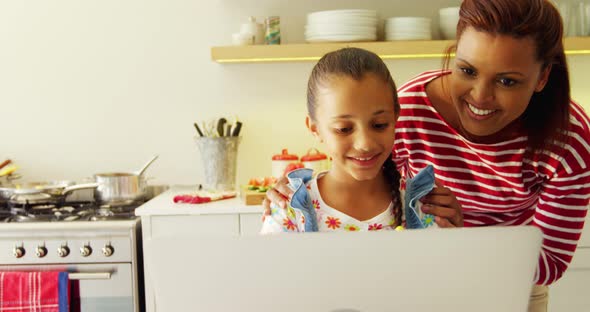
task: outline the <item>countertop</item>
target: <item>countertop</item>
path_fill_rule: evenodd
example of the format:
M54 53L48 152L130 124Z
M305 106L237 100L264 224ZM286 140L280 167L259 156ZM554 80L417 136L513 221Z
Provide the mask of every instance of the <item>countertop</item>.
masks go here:
M222 200L201 204L195 204L173 203L174 196L184 194L191 194L196 190L196 186L184 185L182 186L173 186L168 190L152 199L139 207L135 210L135 214L139 216L166 215L193 215L216 214L261 214L264 208L260 205L245 205L243 199L239 197L235 198Z

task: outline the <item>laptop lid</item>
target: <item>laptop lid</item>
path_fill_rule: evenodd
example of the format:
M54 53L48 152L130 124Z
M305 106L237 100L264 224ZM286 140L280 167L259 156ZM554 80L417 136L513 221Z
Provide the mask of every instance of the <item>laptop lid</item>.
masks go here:
M466 311L526 311L542 239L541 232L536 227L515 227L498 227L368 232L346 233L316 233L261 236L206 236L199 239L155 239L144 243L149 244L146 262L154 285L157 311L335 311L343 312L364 311Z

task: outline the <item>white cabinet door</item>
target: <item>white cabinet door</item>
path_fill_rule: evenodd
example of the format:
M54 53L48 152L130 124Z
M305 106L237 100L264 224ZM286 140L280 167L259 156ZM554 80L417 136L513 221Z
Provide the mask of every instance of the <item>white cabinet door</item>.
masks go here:
M228 234L239 235L239 216L236 214L219 214L215 215L190 215L168 216L150 216L150 233L147 235L151 238L157 238L170 237L174 238L193 237L211 234Z
M193 238L211 235L227 234L228 235L240 235L240 222L238 214L216 214L214 215L164 215L142 216L143 249L144 259L144 272L146 311L151 312L156 312L156 300L154 288L155 282L152 276L152 272L156 271L168 271L169 267L175 265L174 248L199 248L195 245L177 246L170 246L170 248L162 249L154 248L153 241L162 239L189 238ZM169 260L167 265L159 267L152 261L154 257L164 257Z
M550 287L549 298L549 311L554 312L586 312L590 311L590 297L588 294L590 287L590 248L579 248L576 252L571 265L562 278L556 283Z

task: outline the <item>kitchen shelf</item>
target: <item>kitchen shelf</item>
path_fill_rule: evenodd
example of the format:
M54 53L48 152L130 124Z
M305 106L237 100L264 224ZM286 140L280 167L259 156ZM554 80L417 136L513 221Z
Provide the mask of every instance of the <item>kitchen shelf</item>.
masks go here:
M447 47L455 41L449 40L432 40L430 41L361 42L339 43L312 43L276 45L225 46L211 47L211 56L213 61L220 63L250 63L273 62L288 62L317 61L326 53L345 47L357 47L372 51L384 59L440 58ZM590 37L569 37L564 39L566 54L571 55L590 54Z

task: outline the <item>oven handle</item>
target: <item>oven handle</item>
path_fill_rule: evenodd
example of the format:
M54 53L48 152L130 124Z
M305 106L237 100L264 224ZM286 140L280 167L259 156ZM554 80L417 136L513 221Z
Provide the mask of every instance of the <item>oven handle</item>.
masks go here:
M98 273L69 273L69 279L72 280L107 280L111 278L111 273L109 272L102 272Z

